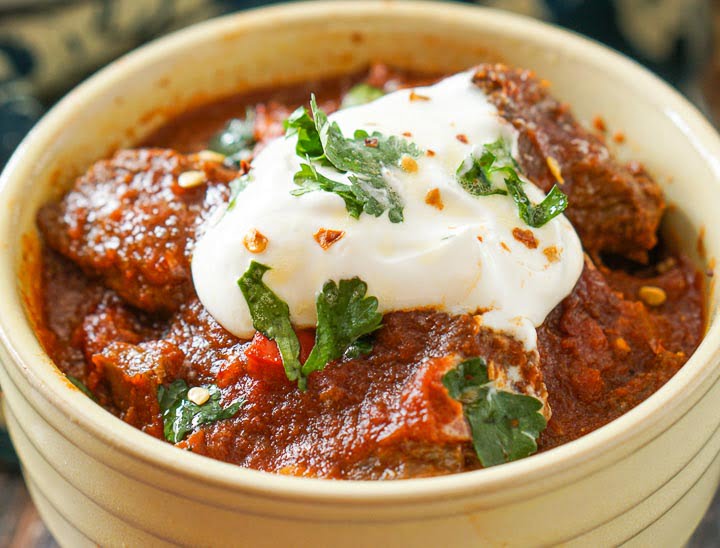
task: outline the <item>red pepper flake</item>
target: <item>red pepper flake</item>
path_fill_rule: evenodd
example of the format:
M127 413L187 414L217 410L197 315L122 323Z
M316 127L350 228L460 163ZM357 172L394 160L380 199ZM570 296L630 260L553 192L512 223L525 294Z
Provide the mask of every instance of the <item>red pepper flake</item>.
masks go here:
M366 147L377 148L378 146L378 139L375 137L369 137L364 140L364 143Z
M412 137L412 133L410 132L403 132L402 135L409 138Z
M479 236L478 234L477 239L481 244L483 241L483 237L480 235Z
M444 204L442 200L440 192L438 188L433 188L426 193L425 199L425 203L439 210L444 210Z
M467 143L469 142L467 136L464 134L458 134L457 136L456 134L456 139L461 142L465 144L469 144Z
M595 116L592 123L596 130L601 132L605 132L607 131L607 127L604 120L601 116Z
M428 101L431 99L427 96L426 96L418 94L413 90L412 89L409 95L409 100L412 101Z
M536 249L538 246L538 242L534 234L531 230L515 227L512 231L513 237L518 241L530 249Z
M268 238L257 230L253 228L243 237L243 243L247 250L252 253L257 254L264 252L268 244Z
M321 228L313 235L315 240L320 246L323 250L327 250L330 247L335 243L344 237L345 231Z
M508 245L503 241L501 241L500 244L502 248L506 251L510 252L511 251Z
M434 157L436 155L435 151L429 149L426 151L426 155L429 157Z
M550 246L543 249L544 254L550 263L556 262L560 260L560 252L556 246Z
M621 144L625 142L625 135L624 133L620 131L616 131L613 136L613 141L618 144Z

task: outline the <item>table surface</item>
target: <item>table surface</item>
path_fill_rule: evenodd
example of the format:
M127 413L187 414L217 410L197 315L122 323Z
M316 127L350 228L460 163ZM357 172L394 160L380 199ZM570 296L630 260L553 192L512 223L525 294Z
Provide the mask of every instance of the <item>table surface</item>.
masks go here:
M15 471L0 470L0 548L54 548L58 546L49 532L43 524L30 498L19 473ZM688 544L686 548L708 548L720 546L720 491L716 495L711 507Z

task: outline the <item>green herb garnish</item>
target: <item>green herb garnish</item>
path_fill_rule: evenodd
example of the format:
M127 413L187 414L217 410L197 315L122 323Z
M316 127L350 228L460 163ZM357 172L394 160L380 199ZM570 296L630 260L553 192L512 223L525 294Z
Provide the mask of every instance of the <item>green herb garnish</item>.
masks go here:
M297 134L296 155L306 158L310 161L322 162L324 159L324 152L318 131L310 114L305 106L301 106L292 113L288 119L284 121L284 127L286 131L286 138Z
M520 217L531 227L541 227L550 220L563 212L568 207L568 200L566 195L555 184L540 204L533 204L528 197L523 189L521 180L516 176L513 178L506 178L505 182L509 192L518 207Z
M222 130L211 138L208 144L208 149L226 155L225 164L232 167L237 167L242 160L249 156L252 148L256 142L254 131L255 119L255 110L249 107L246 110L246 117L243 119L235 118L230 120Z
M366 340L358 340L381 327L382 315L377 312L378 298L366 296L367 284L355 276L355 278L342 280L337 284L333 281L326 282L316 300L317 316L317 329L314 347L302 368L303 377L313 372L321 370L330 362L343 356L349 351L353 358L370 351L372 347Z
M471 358L462 362L443 376L442 381L452 398L461 402L465 416L470 426L475 450L483 466L488 467L526 457L537 451L537 439L546 426L546 420L540 411L543 405L538 398L497 389L494 382L488 377L486 361L482 358Z
M359 83L351 88L344 96L340 108L345 108L365 104L384 96L385 92L381 89L365 83Z
M224 408L220 404L221 393L219 388L215 385L203 385L209 391L210 397L206 403L198 405L188 399L189 387L183 379L177 379L167 387L160 385L157 395L164 425L164 434L166 439L174 444L183 440L187 433L202 425L221 420L232 418L245 402L241 399Z
M248 305L255 329L270 339L276 341L288 380L295 381L301 377L301 364L299 360L300 344L291 324L288 305L275 294L262 280L264 273L271 269L267 266L252 260L248 269L237 282Z
M76 377L66 374L66 378L77 388L87 396L94 401L97 401L94 395L84 383Z
M336 122L330 123L325 113L319 109L314 94L311 98L312 119L306 109L296 111L286 123L288 134L298 133L297 153L311 162L319 162L332 167L342 173L349 173L350 186L325 177L324 184L319 184L316 170L309 169L305 163L296 175L295 182L309 191L317 190L340 191L354 195L353 207L347 210L354 216L357 210L356 203L362 204L362 212L378 217L387 210L390 221L395 223L403 221L403 204L401 198L387 182L383 174L384 170L398 165L403 156L417 157L422 153L415 144L394 136L387 137L377 132L370 134L361 130L356 131L353 138L345 138ZM343 196L347 206L349 201ZM314 127L309 125L312 120Z
M305 390L307 386L307 377L310 373L324 369L329 362L341 357L356 358L371 351L372 345L365 337L381 327L382 315L377 312L378 302L375 297L367 296L367 284L358 278L344 279L337 283L333 281L326 282L316 300L317 316L317 326L315 344L304 365L299 362L300 344L290 322L288 305L262 282L262 277L270 268L252 260L248 269L238 282L249 308L254 327L277 344L287 377L291 381L297 381L300 389Z
M533 204L523 189L523 182L518 175L519 167L512 156L508 145L502 138L492 143L484 145L481 157L471 156L471 165L469 169L464 161L459 167L456 174L458 182L465 190L474 195L481 196L496 194L504 195L509 193L518 207L518 213L525 223L532 227L539 228L564 211L568 205L567 197L555 184L540 204ZM492 185L491 175L495 173L502 173L507 190L500 189Z
M331 179L319 174L315 166L309 163L303 163L300 170L294 174L294 182L300 187L290 192L293 196L299 196L309 192L320 190L337 194L344 200L346 208L350 216L357 219L363 211L363 203L351 186Z

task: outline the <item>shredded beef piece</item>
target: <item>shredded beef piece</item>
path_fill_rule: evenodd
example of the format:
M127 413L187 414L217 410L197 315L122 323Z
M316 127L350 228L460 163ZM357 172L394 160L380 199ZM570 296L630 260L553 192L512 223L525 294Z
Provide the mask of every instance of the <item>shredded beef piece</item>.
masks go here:
M93 355L92 362L100 377L107 386L114 405L119 411L120 417L130 424L158 438L163 437L163 426L157 396L158 387L162 384L171 382L176 379L181 370L184 359L183 353L173 345L165 341L150 341L137 345L121 342L110 343L101 353Z
M59 203L46 206L39 214L40 227L49 245L78 264L90 275L99 277L127 301L142 310L162 312L173 311L193 295L189 257L201 225L216 207L226 202L230 193L227 183L237 175L217 163L198 161L170 150L156 149L121 150L110 159L98 162L83 176L78 179L74 187ZM178 185L178 175L189 170L205 171L208 182L197 187L184 189Z
M657 244L656 232L665 207L661 189L639 165L622 166L613 159L603 142L576 121L567 105L559 102L550 95L546 83L527 70L509 68L503 65L482 65L476 70L474 81L489 97L503 118L512 123L519 132L519 162L525 175L547 193L558 181L550 166L556 162L563 180L559 187L570 198L566 214L579 234L585 249L592 255L602 252L613 252L641 262L647 260L647 252Z

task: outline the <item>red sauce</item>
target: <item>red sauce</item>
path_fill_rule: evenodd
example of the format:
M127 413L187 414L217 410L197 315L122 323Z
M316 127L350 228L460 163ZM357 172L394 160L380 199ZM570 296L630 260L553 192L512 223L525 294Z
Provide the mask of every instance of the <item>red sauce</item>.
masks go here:
M551 313L538 331L539 361L514 340L478 326L470 316L452 316L427 309L386 314L369 356L332 363L322 372L312 373L306 393L287 380L274 343L259 334L251 341L240 340L221 328L196 299L188 269L192 248L209 214L228 200L228 182L236 175L215 163L183 155L200 150L229 117L242 116L249 105L256 109L255 135L261 143L282 133L281 121L313 91L326 111L337 109L341 95L359 79L384 87L420 85L432 79L375 66L369 72L335 80L233 97L189 111L163 126L143 143L152 149L122 153L91 168L59 204L48 204L38 216L44 239L39 337L61 370L85 382L102 406L147 433L162 438L163 426L157 399L157 387L182 378L190 385L213 383L221 389L223 403L244 397L245 403L235 417L196 428L178 446L214 458L262 470L287 474L349 479L390 479L454 473L481 467L464 430L461 404L449 398L440 378L448 369L448 355L483 356L490 362L516 364L532 384L544 379L553 416L538 442L540 451L571 441L611 421L651 395L683 365L701 340L704 328L703 277L683 255L656 243L657 224L664 208L658 187L642 169L633 172L603 156L603 145L571 119L567 109L544 98L545 110L535 105L538 96L531 77L514 82L514 73L496 67L477 77L503 108L502 113L521 130L521 144L530 159L521 166L532 180L553 181L544 153L550 150L565 177L572 208L574 194L579 208L567 211L591 256L574 291ZM583 200L593 185L607 185L612 179L611 193L628 198L622 207L595 212ZM208 183L188 190L177 186L177 175L188 169L204 171ZM662 289L667 298L660 306L646 306L638 296L643 285ZM589 162L568 150L569 137L586 141L593 156ZM305 358L314 342L312 331L299 334ZM613 223L635 217L625 233L618 233ZM516 238L535 247L519 227ZM598 233L597 219L610 228ZM521 121L534 119L532 129Z

